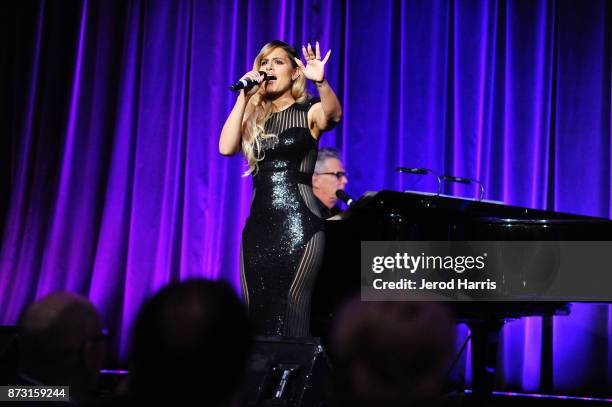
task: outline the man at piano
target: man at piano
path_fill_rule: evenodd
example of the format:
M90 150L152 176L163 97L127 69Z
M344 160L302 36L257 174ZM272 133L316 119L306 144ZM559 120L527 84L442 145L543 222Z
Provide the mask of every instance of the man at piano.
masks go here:
M323 148L319 150L312 180L313 193L317 199L317 204L322 217L326 219L339 213L342 210L336 205L338 200L336 193L337 190L344 190L348 182L347 175L338 151L332 148Z

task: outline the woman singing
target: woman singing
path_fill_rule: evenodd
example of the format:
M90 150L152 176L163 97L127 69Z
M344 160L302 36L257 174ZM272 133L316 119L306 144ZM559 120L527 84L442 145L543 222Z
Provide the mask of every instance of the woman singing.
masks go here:
M221 154L232 155L242 150L253 178L253 198L249 216L243 231L241 253L241 281L243 294L258 335L309 336L310 302L315 278L323 256L324 244L323 221L319 213L312 190L311 180L317 156L318 141L323 131L330 129L341 119L341 106L334 92L325 79L325 65L330 56L331 49L322 61L318 41L314 50L310 44L302 48L306 66L292 46L280 41L271 41L264 46L255 59L252 70L242 77L257 81L258 85L241 92L221 132L219 147ZM315 82L321 100L309 99L306 89L306 79Z

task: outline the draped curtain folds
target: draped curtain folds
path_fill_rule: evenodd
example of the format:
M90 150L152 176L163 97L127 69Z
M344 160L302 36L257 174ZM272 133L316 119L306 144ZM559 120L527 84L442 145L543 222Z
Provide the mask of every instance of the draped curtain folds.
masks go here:
M240 176L246 167L241 157L224 158L218 154L218 135L236 97L226 87L250 68L253 59L264 42L278 37L297 46L319 39L324 50L333 49L326 75L344 105L343 123L323 137L321 146L336 146L342 151L350 177L348 188L353 195L381 189L435 191L436 180L395 173L395 166L426 167L439 172L482 180L487 197L508 204L606 217L612 216L611 167L611 6L604 0L581 1L469 0L342 1L322 0L231 1L91 0L55 2L41 0L2 5L2 112L4 196L1 219L4 223L0 253L0 323L13 324L26 304L53 290L69 290L89 295L114 333L115 352L124 359L129 347L129 327L141 303L169 280L200 276L227 280L238 288L240 235L250 204L251 180ZM612 318L610 305L575 304L569 317L554 318L554 390L569 392L587 389L600 395L612 388ZM501 388L535 391L540 387L541 319L531 317L505 326L499 356ZM476 196L470 186L447 185L444 192L464 196Z

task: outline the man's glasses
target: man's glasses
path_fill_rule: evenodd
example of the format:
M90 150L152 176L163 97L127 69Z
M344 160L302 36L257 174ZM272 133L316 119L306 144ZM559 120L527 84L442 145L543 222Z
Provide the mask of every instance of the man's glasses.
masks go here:
M335 172L328 172L318 173L316 174L323 175L332 175L336 177L339 181L342 177L347 177L347 172L342 171L339 171Z

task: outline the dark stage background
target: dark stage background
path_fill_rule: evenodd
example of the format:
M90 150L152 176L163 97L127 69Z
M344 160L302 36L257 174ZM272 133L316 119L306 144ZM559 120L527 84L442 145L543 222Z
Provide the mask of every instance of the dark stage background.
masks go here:
M0 6L2 98L1 120L2 220L4 225L0 256L0 323L13 324L26 304L53 290L84 292L94 301L111 331L116 354L125 359L128 348L129 327L141 302L170 280L198 276L226 279L239 288L239 240L250 200L251 181L240 176L245 168L242 157L226 158L217 154L218 135L236 97L226 87L250 68L254 57L265 42L276 37L297 45L319 39L324 50L333 49L326 74L345 107L342 125L324 136L321 146L336 146L342 151L350 177L348 189L353 195L380 188L431 190L436 186L428 181L399 176L393 171L397 165L427 167L442 173L481 179L488 198L515 205L607 217L611 217L611 3L603 0L575 1L342 1L320 0L233 1L39 1L2 2ZM609 305L576 304L570 317L554 319L554 389L561 392L609 394L612 387L612 313ZM505 389L539 390L541 318L530 318L505 326L499 358L501 383ZM474 191L455 187L444 192L473 197ZM469 366L460 365L469 382Z

